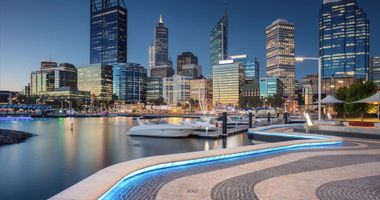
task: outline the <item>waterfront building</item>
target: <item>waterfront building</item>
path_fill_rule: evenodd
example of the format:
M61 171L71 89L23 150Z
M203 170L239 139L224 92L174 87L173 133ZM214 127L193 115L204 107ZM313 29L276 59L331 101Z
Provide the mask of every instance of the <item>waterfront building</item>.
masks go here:
M289 100L294 100L294 91L295 69L295 25L286 20L282 19L278 19L266 28L266 75L270 77L278 77L284 85L284 93L285 97Z
M162 78L158 77L148 77L147 80L146 87L147 87L146 91L147 95L147 100L148 102L152 102L159 99L163 98L163 82Z
M68 63L62 63L57 67L55 68L54 73L54 88L57 89L63 87L68 87L73 89L74 90L78 89L77 88L77 71L76 67L72 64Z
M219 64L219 61L227 59L228 47L228 17L226 9L224 15L221 19L220 19L216 25L215 25L210 33L210 37L211 61L211 67L212 67Z
M201 73L202 69L200 65L196 64L186 64L182 66L182 69L181 74L184 76L190 77L190 79L196 79L201 76Z
M369 21L366 14L359 6L356 0L325 0L320 10L320 35L319 33L320 40L319 44L320 50L320 55L322 67L322 78L330 78L338 76L336 72L357 72L354 77L358 78L360 77L365 78L364 74L368 73L369 59L369 41L370 37L369 28Z
M31 95L38 95L43 91L52 91L54 87L50 83L52 82L48 80L52 77L48 72L42 71L35 71L31 73Z
M242 95L242 87L244 83L244 72L243 65L232 60L223 60L225 61L220 61L218 65L214 65L212 70L213 88L213 105L219 106L219 104L225 105L238 106Z
M91 96L90 92L86 91L79 91L75 88L67 87L61 87L53 91L44 91L40 93L41 97L41 102L46 102L44 103L51 102L56 102L63 108L67 108L71 109L80 105L87 103L91 101Z
M91 14L90 21L90 63L93 64L99 63L104 64L111 65L119 63L127 63L127 9L124 0L91 0L90 13Z
M45 71L54 71L57 67L57 65L58 67L57 62L49 61L41 61L40 70Z
M257 84L259 81L259 63L256 57L255 57L252 59L249 58L247 54L244 54L240 55L236 55L230 56L228 57L236 62L242 63L244 70L244 79L247 80L252 80L256 82Z
M198 60L197 56L196 56L191 52L184 52L177 56L177 74L179 75L183 75L182 70L183 70L183 66L187 64L193 64L198 65Z
M190 78L185 76L179 75L173 75L172 77L168 77L163 79L163 97L166 103L170 105L176 105L180 104L183 105L187 103L190 99Z
M267 98L276 95L283 96L284 92L284 85L279 77L264 77L264 78L260 78L260 98Z
M128 63L126 69L126 101L134 103L139 102L145 102L146 100L146 86L147 70L142 65L135 63Z
M127 92L127 67L125 63L121 63L113 65L113 90L114 100L120 100L124 101L126 100Z
M203 77L198 78L200 79L196 79L190 80L190 99L193 99L198 101L200 106L200 110L203 111L210 110L212 107L212 98L213 94L212 89L212 80L207 79Z
M113 76L112 65L98 64L92 64L78 67L78 90L83 91L89 91L91 94L91 98L94 99L106 101L111 100L113 91L112 86Z
M370 80L371 80L376 84L379 89L380 87L380 56L376 56L371 58L371 65L370 76Z

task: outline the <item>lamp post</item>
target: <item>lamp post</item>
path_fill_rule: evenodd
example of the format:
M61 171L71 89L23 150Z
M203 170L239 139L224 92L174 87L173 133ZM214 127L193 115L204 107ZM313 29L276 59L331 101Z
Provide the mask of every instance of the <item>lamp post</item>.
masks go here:
M321 89L322 77L322 73L321 58L317 57L295 57L296 61L301 62L303 62L305 60L310 60L317 61L318 63L318 119L320 122L321 118Z

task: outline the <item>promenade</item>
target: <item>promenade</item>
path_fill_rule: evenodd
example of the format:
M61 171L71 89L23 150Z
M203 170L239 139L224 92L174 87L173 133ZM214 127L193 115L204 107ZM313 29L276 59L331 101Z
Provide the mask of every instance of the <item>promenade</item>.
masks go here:
M315 140L311 139L310 145L318 139L323 142L334 141L332 142L343 141L335 145L327 145L310 148L294 148L240 157L161 169L144 173L122 181L119 185L101 199L187 199L191 200L202 199L283 199L380 199L380 141L376 140L332 137L325 139L315 136ZM52 199L94 199L98 198L95 185L100 184L100 188L105 188L104 183L109 180L103 170L96 174L53 197ZM227 152L234 153L251 149L259 150L299 144L305 144L306 140L297 140L293 141L273 143L205 152L202 154L223 154ZM179 158L196 157L202 152L182 154L167 156L174 160ZM278 128L270 130L266 130L266 134L271 131L278 133L298 135L293 133L291 128ZM139 165L143 165L147 160L135 162ZM115 166L114 171L118 168L120 173L121 165ZM103 186L98 179L102 178ZM166 156L159 156L161 160Z

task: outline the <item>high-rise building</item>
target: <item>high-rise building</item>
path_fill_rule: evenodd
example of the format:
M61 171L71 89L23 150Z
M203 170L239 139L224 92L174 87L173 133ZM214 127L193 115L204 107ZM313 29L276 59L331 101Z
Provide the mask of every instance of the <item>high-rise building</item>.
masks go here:
M213 75L213 104L219 106L220 104L225 105L238 106L241 99L242 93L242 87L244 83L244 71L242 63L235 62L232 60L225 60L220 62L220 64L214 65L212 71Z
M370 76L370 80L371 80L376 84L379 89L380 87L380 56L376 56L371 58L371 63Z
M227 59L228 47L228 17L227 12L226 10L224 15L213 28L210 34L210 38L211 58L211 67L212 67L219 64L219 61Z
M230 56L228 57L236 62L242 63L244 70L244 76L245 80L252 80L256 82L257 84L259 81L259 63L256 57L253 58L255 59L251 59L245 54L241 55L236 55Z
M190 78L185 76L179 75L173 75L172 77L168 77L163 79L163 97L166 103L170 105L184 104L188 102L190 99Z
M57 67L55 68L54 77L54 88L56 89L64 87L68 87L74 90L78 89L77 88L77 71L76 67L72 64L68 63L62 63Z
M157 66L151 69L151 77L158 77L162 78L171 77L174 75L174 70L172 66L170 65L163 65L161 66Z
M113 65L113 95L115 96L115 100L120 100L125 101L126 99L127 87L126 82L127 84L127 74L126 76L127 71L127 67L125 63L118 63L120 64Z
M282 96L284 91L284 86L281 80L277 77L263 77L265 78L260 78L260 98L267 98L275 95L279 95Z
M91 26L90 33L90 63L93 64L100 63L110 65L127 62L127 9L124 0L90 0L91 17L90 22Z
M369 40L370 36L369 29L369 21L366 14L359 6L356 0L325 0L320 10L320 38L319 42L321 63L322 65L322 78L329 78L338 76L337 72L343 73L348 72L355 74L356 79L360 77L364 78L366 73L368 73L369 59Z
M99 64L89 64L91 65L82 66L77 68L78 74L78 90L83 91L89 91L91 94L91 98L95 99L107 101L112 99L113 87L113 73L111 65Z
M147 80L147 85L146 83L147 91L147 100L148 102L152 102L161 98L163 98L163 82L162 78L158 77L148 77Z
M190 77L190 79L196 79L201 76L201 73L202 69L200 65L196 64L186 64L182 66L182 70L181 74L184 76Z
M183 65L189 64L193 64L198 65L198 60L197 56L196 56L191 52L184 52L177 56L177 74L179 75L183 75L182 71L183 67Z
M53 91L54 85L51 85L49 79L52 77L48 72L44 71L35 71L31 73L31 79L30 94L33 95L39 95L41 92L46 91Z
M146 100L146 83L147 73L146 69L142 65L134 63L128 63L127 67L126 68L126 101L131 102L145 102Z
M286 20L282 19L278 19L266 28L266 75L270 77L278 77L284 85L284 95L290 100L294 100L294 91L295 69L295 25Z
M160 15L159 22L156 27L155 29L154 48L154 52L155 66L167 65L169 60L168 55L168 46L169 48L168 41L168 28L166 27L165 26L162 15Z

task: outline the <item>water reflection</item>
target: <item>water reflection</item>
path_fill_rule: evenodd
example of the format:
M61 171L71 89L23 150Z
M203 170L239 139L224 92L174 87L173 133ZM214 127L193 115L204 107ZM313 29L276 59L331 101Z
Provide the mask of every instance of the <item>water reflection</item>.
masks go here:
M54 119L38 119L31 121L0 121L0 128L27 131L38 135L20 144L0 146L0 180L8 180L0 182L0 199L46 199L101 169L113 164L128 160L149 156L215 149L225 147L229 148L249 144L248 138L244 135L237 135L229 138L225 141L200 139L196 138L176 139L140 137L127 136L126 132L138 123L130 118L120 117L110 118L76 118ZM168 122L174 124L179 123L184 119L178 118L169 118Z

